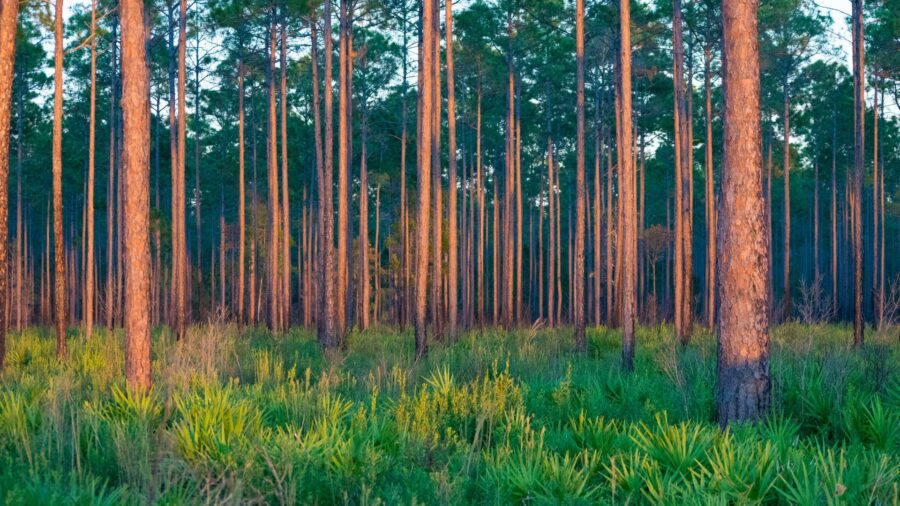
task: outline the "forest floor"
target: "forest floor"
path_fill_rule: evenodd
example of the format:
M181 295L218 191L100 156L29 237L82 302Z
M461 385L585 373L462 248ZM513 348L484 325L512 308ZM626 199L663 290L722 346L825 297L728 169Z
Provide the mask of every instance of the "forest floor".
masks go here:
M154 338L154 391L141 397L124 391L121 335L85 339L73 330L66 362L57 361L50 329L31 329L9 337L7 369L0 379L0 504L291 504L638 503L661 504L897 504L900 467L900 349L896 329L867 335L868 343L862 350L850 350L850 327L789 324L772 329L772 414L764 423L719 431L714 414L715 340L700 329L688 348L673 344L671 326L639 328L636 371L629 376L619 371L619 332L601 328L589 329L589 354L579 355L573 351L571 330L472 331L451 345L436 344L426 360L415 362L411 334L385 328L349 336L346 351L323 356L312 334L299 330L280 336L228 326L196 326L180 344L158 334Z

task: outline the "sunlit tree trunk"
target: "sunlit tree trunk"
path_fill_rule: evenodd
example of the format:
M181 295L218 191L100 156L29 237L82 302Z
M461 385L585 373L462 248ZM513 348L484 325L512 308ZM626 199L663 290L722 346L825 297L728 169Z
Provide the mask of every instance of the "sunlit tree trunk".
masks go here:
M853 216L852 239L853 249L854 307L853 346L860 347L864 340L863 302L863 269L862 218L861 213L863 176L865 159L865 96L863 18L863 0L852 0L854 106L854 153L853 194L850 202Z
M585 261L584 255L585 247L584 243L585 229L585 201L586 195L584 148L585 150L584 86L584 0L576 0L576 106L577 128L576 153L576 222L575 227L573 276L571 280L573 288L573 318L575 343L576 349L580 352L586 352L587 348L585 333L584 283ZM623 42L628 40L626 33L630 31L629 21L623 19ZM630 10L626 7L620 7L620 13L627 15ZM623 50L622 55L626 54Z
M759 64L757 30L757 0L724 0L722 6L724 37L723 59L725 63L724 153L719 224L720 230L718 251L721 304L719 309L716 395L718 420L721 427L733 422L758 420L766 415L770 401L767 273L769 244L762 187L762 169L760 147L759 95Z
M57 357L64 360L67 356L66 333L66 288L65 249L63 235L62 182L62 124L63 102L63 66L64 48L63 25L63 0L57 0L55 8L54 34L55 44L55 55L53 117L52 164L52 186L54 249L54 285L55 315L57 346ZM4 272L6 263L4 258Z
M8 301L7 271L8 201L9 148L9 131L10 127L13 74L17 25L18 21L18 0L3 0L0 4L0 74L8 76L0 80L0 300ZM7 325L6 310L0 310L0 373L3 369L5 358L5 345ZM17 303L21 305L20 281L17 285ZM19 215L17 227L21 227L21 200L18 201ZM21 117L22 111L20 106L17 116ZM18 141L21 142L21 128ZM19 171L19 180L21 180L21 171ZM61 6L62 1L58 0Z
M622 147L621 173L622 188L620 188L623 229L623 233L620 237L623 263L622 268L622 310L621 323L623 331L623 346L622 350L623 368L627 371L632 370L634 365L634 337L636 318L637 227L636 206L635 196L636 188L633 161L631 86L630 6L628 1L620 1L619 9L621 37L620 48L620 71L621 105L616 117L621 124L622 139L628 141Z
M704 49L704 79L706 126L705 153L706 179L706 192L705 196L707 235L706 304L706 312L708 327L712 330L715 323L716 301L716 201L714 188L713 146L712 123L712 93L710 65L711 61L711 49L708 44Z
M90 88L88 158L88 176L86 198L86 208L85 219L86 223L85 270L84 310L85 332L86 338L91 339L93 328L94 278L93 274L94 268L94 199L95 153L96 101L96 0L93 0L91 10L91 39ZM0 235L0 241L4 237Z
M144 8L142 0L122 0L120 4L122 25L122 58L123 86L122 103L124 130L123 161L124 193L124 252L125 288L126 292L124 313L125 343L125 369L126 380L130 388L147 391L151 385L150 329L149 308L151 258L149 244L149 72L146 64L145 53Z
M358 319L360 331L368 328L370 321L371 305L370 301L371 295L371 288L369 258L369 252L370 248L368 230L369 207L368 200L369 187L368 180L367 155L368 130L367 105L367 89L364 84L363 90L364 95L361 101L361 137L359 207L359 223L358 242L359 254L358 267L359 289L358 300L359 310ZM361 64L362 70L365 71L367 64L367 60L363 60Z
M292 316L291 280L290 221L289 189L288 182L288 142L287 129L288 99L286 79L287 71L287 43L285 15L283 11L280 35L280 65L281 69L280 82L281 108L281 169L282 239L282 291L281 295L283 303L282 328L286 329L290 327Z
M434 1L432 7L431 19L432 27L432 37L429 45L425 46L425 52L432 52L431 85L432 117L429 124L431 129L431 158L432 212L432 241L431 245L432 259L432 288L431 293L432 321L435 337L442 339L443 295L443 274L442 263L443 259L442 206L442 178L440 152L441 140L441 83L440 60L440 1Z
M173 238L173 244L177 242L177 248L173 247L173 260L172 277L174 286L175 322L176 335L179 340L185 337L188 274L187 267L185 208L185 167L186 145L186 36L187 10L187 0L180 0L180 11L179 24L177 102L178 111L177 118L178 127L177 136L177 164L173 176L173 193L172 197L173 209L173 224L172 228Z
M872 289L874 305L875 322L878 329L882 325L883 303L880 296L879 281L879 201L879 181L878 148L879 144L878 133L879 122L878 111L878 89L876 84L873 88L873 167L873 217L872 240L872 255L873 265L872 274L873 278Z
M448 220L448 290L449 294L448 305L448 324L447 329L448 335L451 340L455 339L457 331L458 264L457 197L456 121L455 90L453 48L453 28L452 1L445 1L446 62L447 70L447 99L448 139L448 208L447 212Z
M347 297L349 269L348 261L349 249L348 239L349 223L349 148L350 136L349 132L350 90L350 72L352 58L350 40L349 0L340 0L339 15L340 36L339 45L339 94L338 179L337 190L338 198L337 251L337 292L335 302L336 319L338 332L342 337L347 327Z
M417 157L418 173L418 191L416 225L416 278L415 301L415 345L417 358L423 358L427 352L428 346L426 323L426 300L428 273L429 224L432 148L431 144L434 89L433 91L434 60L431 48L435 37L433 24L434 8L434 0L423 0L421 15L422 21L421 63L419 67L420 82L419 99L419 124Z
M560 253L556 247L556 229L555 225L556 219L554 163L553 158L553 146L552 135L548 130L547 145L548 187L549 213L548 241L547 280L548 289L547 292L547 309L548 325L552 328L555 324L555 308L554 304L555 296L555 284L554 280L556 269L555 264L557 256Z
M276 109L275 70L277 39L275 23L275 10L274 3L270 3L270 8L268 24L268 48L269 56L266 77L268 92L267 123L267 176L268 192L267 199L268 203L267 246L267 285L268 323L269 329L277 332L281 330L281 313L280 298L281 278L279 274L281 249L279 240L281 211L279 199Z
M404 332L409 316L409 308L410 258L409 217L406 175L407 168L408 120L407 87L408 65L408 47L406 10L401 20L401 28L403 44L402 69L402 97L400 163L400 229L402 250L400 254L401 266L397 290L398 302L398 317L400 330Z
M690 278L693 273L690 259L692 246L690 221L691 217L691 189L690 185L691 161L691 148L689 130L689 117L685 95L684 72L684 45L682 37L682 9L681 0L673 0L673 43L674 65L675 133L676 208L675 217L676 228L675 249L675 322L677 338L681 344L687 344L690 340L690 320L692 319Z

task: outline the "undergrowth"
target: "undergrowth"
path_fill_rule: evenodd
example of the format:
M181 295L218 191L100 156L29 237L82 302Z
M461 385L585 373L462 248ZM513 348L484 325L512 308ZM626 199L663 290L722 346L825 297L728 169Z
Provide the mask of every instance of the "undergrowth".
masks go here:
M0 378L0 502L10 504L472 504L897 504L900 463L900 348L889 334L872 333L864 350L850 350L848 327L790 324L774 329L771 361L773 410L765 422L719 430L714 421L715 345L712 336L699 334L688 348L673 345L670 327L639 328L636 372L628 376L619 371L618 332L608 329L589 329L589 353L574 353L569 330L475 331L463 334L455 343L434 346L428 359L416 363L411 336L389 328L350 335L346 352L324 355L311 335L299 330L280 336L229 326L193 327L182 343L163 332L154 336L154 391L138 395L124 388L121 334L84 339L72 332L67 362L57 362L49 330L34 328L10 337L6 370Z

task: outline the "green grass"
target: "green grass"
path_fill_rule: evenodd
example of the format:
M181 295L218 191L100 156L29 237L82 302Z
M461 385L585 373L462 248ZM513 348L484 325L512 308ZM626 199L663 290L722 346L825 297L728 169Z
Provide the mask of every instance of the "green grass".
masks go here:
M154 335L154 392L137 396L124 388L121 336L97 336L89 342L73 331L66 363L56 361L51 331L37 328L9 337L7 369L0 379L0 504L194 504L198 503L417 504L897 504L900 464L900 352L895 331L871 334L865 350L849 350L849 327L790 325L774 328L771 364L773 411L765 423L720 431L714 423L715 345L713 337L700 334L687 349L674 345L670 327L639 328L635 374L620 373L618 331L589 329L589 355L575 354L569 330L484 331L463 334L453 345L435 345L427 360L415 362L411 335L385 329L349 336L347 351L326 357L310 334L300 330L281 336L227 326L193 327L185 343L176 343L166 335Z

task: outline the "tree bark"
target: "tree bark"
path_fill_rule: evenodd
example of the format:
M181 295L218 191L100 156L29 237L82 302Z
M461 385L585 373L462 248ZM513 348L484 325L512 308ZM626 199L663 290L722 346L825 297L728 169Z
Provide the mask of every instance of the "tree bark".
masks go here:
M861 347L864 341L864 323L862 310L863 290L863 264L862 224L861 213L863 176L865 160L865 95L863 24L863 0L852 0L854 107L854 156L853 193L850 201L853 217L852 239L853 247L854 308L853 341L854 347Z
M348 263L349 247L348 241L349 225L349 161L350 75L352 64L352 48L349 42L350 35L349 0L340 0L339 23L340 27L339 56L339 120L338 149L339 153L338 176L337 273L337 293L335 303L336 319L338 332L342 337L345 332L347 324L347 293L349 281L349 267Z
M622 147L622 158L620 162L622 187L620 188L623 230L621 237L622 243L622 310L621 323L623 331L623 346L622 351L623 369L630 371L634 366L634 340L636 313L637 230L635 192L635 174L633 165L632 116L631 97L632 93L631 78L630 7L629 1L620 1L619 11L621 36L620 51L620 73L621 107L617 118L621 123L622 139L627 142Z
M428 347L426 323L426 297L428 277L428 266L429 230L428 225L430 206L430 188L432 149L431 142L434 99L433 81L434 69L434 56L431 48L435 37L433 28L434 0L423 0L422 9L422 38L420 54L422 59L419 71L421 87L419 91L419 124L417 157L418 167L418 192L416 224L416 276L415 299L415 346L417 358L421 359L426 355Z
M290 219L289 191L288 178L288 143L287 130L288 98L286 81L287 69L287 47L286 24L284 9L282 6L282 19L280 35L280 64L281 68L280 83L281 107L281 182L282 226L282 290L281 297L283 302L282 328L286 329L290 327L292 316L291 280Z
M270 330L277 332L281 331L280 298L281 278L279 274L280 268L280 246L279 239L281 210L279 200L277 139L275 78L276 45L275 10L274 3L270 3L268 34L269 38L268 42L269 56L266 78L268 90L267 125L267 149L268 221L267 231L268 235L267 286L268 320L268 326Z
M448 290L449 294L448 305L448 325L447 332L450 339L455 339L457 331L458 293L458 268L457 184L456 133L456 117L453 47L453 26L452 1L445 1L445 15L447 87L448 151L448 175L449 179L448 192Z
M435 1L432 6L431 21L432 38L429 45L425 46L425 52L432 52L431 84L432 117L429 124L431 131L431 158L432 212L432 241L431 245L432 259L432 285L431 295L432 321L435 337L440 340L442 336L442 317L443 307L442 303L443 274L442 264L443 260L442 207L442 179L440 154L441 136L440 32L440 1Z
M243 325L245 321L244 311L245 305L245 247L246 239L245 178L245 152L244 129L245 117L244 94L244 76L243 53L238 63L238 89L239 111L238 134L239 156L238 192L239 196L238 207L238 227L239 231L238 246L238 281L236 307L238 325ZM242 39L238 42L243 44Z
M9 136L16 36L18 17L18 0L3 0L0 4L0 73L8 77L0 80L0 300L8 301L7 267L8 205ZM8 323L5 310L0 309L0 372L4 371L6 332ZM21 221L21 203L19 199L19 221ZM17 115L21 117L21 107ZM21 170L18 177L21 181ZM21 290L17 283L17 291ZM22 304L20 299L17 303Z
M66 333L66 284L65 251L63 234L62 183L62 124L63 102L63 59L64 55L63 20L63 0L57 0L55 10L54 32L55 44L54 97L53 110L52 181L54 247L54 285L55 315L57 346L57 357L64 360L67 356Z
M122 23L122 47L123 89L122 100L124 131L123 165L125 181L124 186L125 244L124 253L125 287L126 291L124 316L125 336L125 366L126 382L130 388L145 391L151 388L150 324L149 317L150 275L151 258L149 244L149 72L146 65L145 50L144 7L142 0L122 0L120 4Z
M173 194L172 198L173 208L173 244L177 242L177 248L173 247L173 266L172 273L175 289L174 293L175 305L175 325L176 337L180 340L185 338L187 313L187 286L188 280L187 265L185 209L185 166L186 144L186 42L187 0L180 0L180 13L179 22L177 102L178 112L177 121L178 125L177 138L177 165L173 180Z
M725 0L722 5L725 73L724 152L718 250L721 305L719 310L716 395L718 420L721 427L733 422L760 420L768 410L770 393L767 282L769 245L762 188L759 111L759 63L757 29L757 0Z
M574 333L576 350L582 353L587 351L585 332L584 283L585 260L584 256L585 216L585 196L586 192L584 151L585 147L584 88L584 0L576 0L576 107L577 129L576 152L576 217L574 246L573 289L573 305ZM630 23L626 17L622 22L622 35L623 43L629 39ZM630 13L627 4L623 1L619 13L626 16ZM624 50L620 56L625 59L626 52Z
M784 180L784 207L783 264L782 318L789 320L792 312L790 275L790 249L791 226L790 193L790 100L788 78L787 73L783 79L783 110L784 132L783 162Z
M690 279L692 275L691 256L691 198L690 175L692 170L691 161L691 148L689 129L689 117L685 95L684 72L684 46L682 34L682 9L681 0L673 0L673 49L674 59L675 139L676 200L675 277L675 322L677 338L682 345L687 344L690 340L692 312Z
M713 147L712 122L712 93L710 65L711 61L711 48L708 44L704 49L704 79L706 124L705 155L706 177L706 193L705 197L706 209L707 241L706 296L706 313L708 326L711 331L715 324L716 300L716 202L714 187Z
M85 208L86 234L85 253L86 257L85 264L84 316L85 326L85 335L87 339L91 338L93 330L94 256L94 189L95 167L95 138L96 116L96 0L92 0L91 15L91 38L90 89L88 159L88 176ZM0 240L4 239L0 234Z

